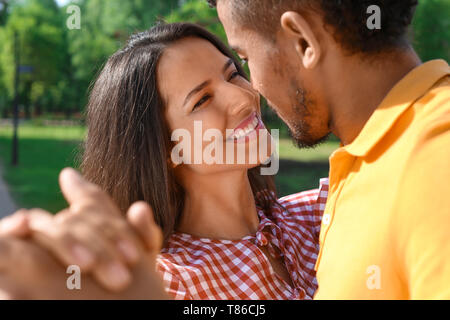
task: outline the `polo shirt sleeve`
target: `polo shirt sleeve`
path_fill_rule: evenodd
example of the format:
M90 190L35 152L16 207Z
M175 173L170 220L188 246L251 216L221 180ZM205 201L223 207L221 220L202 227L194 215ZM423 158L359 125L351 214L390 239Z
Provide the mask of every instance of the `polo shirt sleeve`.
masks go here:
M397 253L399 273L409 290L410 299L450 299L450 112L448 107L450 100L450 96L443 102L447 109L432 121L430 121L422 132L414 150L404 169L403 176L399 186L397 200L393 210L394 227L392 231L397 234L392 238L397 240Z

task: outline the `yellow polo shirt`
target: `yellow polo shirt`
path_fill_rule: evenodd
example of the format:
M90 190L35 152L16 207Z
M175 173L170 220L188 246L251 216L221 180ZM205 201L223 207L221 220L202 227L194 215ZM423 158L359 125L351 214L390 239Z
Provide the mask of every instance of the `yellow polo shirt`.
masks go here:
M444 60L436 60L425 63L413 70L393 88L370 118L357 138L350 144L335 151L330 158L330 182L329 195L322 222L320 241L321 248L316 265L319 288L316 294L315 299L450 299L450 68Z

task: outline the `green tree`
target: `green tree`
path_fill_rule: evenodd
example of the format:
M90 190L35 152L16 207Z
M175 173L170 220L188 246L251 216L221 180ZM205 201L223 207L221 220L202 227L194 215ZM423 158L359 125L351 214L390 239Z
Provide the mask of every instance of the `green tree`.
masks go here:
M21 74L20 93L21 104L25 107L25 113L28 118L31 114L31 107L39 108L44 105L51 105L55 99L53 92L66 68L67 52L64 41L64 35L63 20L58 7L53 0L29 0L18 3L10 8L11 12L6 24L2 31L0 36L3 45L0 50L0 61L3 71L3 81L8 93L9 98L13 96L15 67L14 46L14 34L17 33L20 52L20 64L32 66L34 70L32 74Z
M421 0L419 4L413 23L413 39L414 45L420 56L425 61L440 58L450 61L450 0Z
M94 79L101 67L111 54L124 44L126 40L132 33L147 29L153 25L157 19L178 7L178 0L151 1L145 0L130 0L126 1L118 0L82 0L77 2L81 10L81 30L68 30L68 37L69 43L68 45L71 56L71 64L75 70L73 76L78 92L75 96L80 106L86 105L86 93L90 84Z
M7 108L9 104L8 94L7 89L4 83L4 73L1 63L0 66L0 117L7 117ZM0 0L0 43L3 43L2 35L4 34L4 25L6 24L9 13L9 8L11 1L9 0Z
M0 26L1 26L5 25L8 17L9 9L8 11L11 1L9 0L0 0Z
M165 18L165 21L169 23L180 22L189 22L198 24L204 27L217 36L223 41L227 43L226 35L224 29L219 20L216 9L210 8L205 0L187 0L179 9L174 11Z
M86 95L89 86L108 57L121 46L131 33L151 27L156 20L178 8L179 0L160 0L156 1L140 0L75 0L63 8L59 8L53 0L0 0L0 66L0 106L8 104L4 99L11 100L13 93L14 65L13 34L17 32L20 40L21 64L34 66L33 74L21 74L20 100L28 116L33 112L64 112L68 115L75 110L81 110L86 103ZM73 4L78 5L81 10L81 30L68 30L65 20L69 18L66 7Z

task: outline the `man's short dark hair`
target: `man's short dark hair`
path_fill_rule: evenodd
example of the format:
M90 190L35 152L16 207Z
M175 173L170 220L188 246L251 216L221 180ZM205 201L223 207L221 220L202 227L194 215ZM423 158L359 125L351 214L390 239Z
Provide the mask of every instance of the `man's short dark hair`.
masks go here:
M273 38L280 25L279 21L282 13L288 11L296 11L307 15L309 10L313 10L322 14L325 25L329 27L336 41L345 49L351 53L377 53L407 45L407 33L408 27L411 23L418 0L412 0L207 0L211 7L215 7L218 1L226 1L231 3L233 9L232 16L235 21L245 27L262 33L266 36ZM381 11L381 29L368 29L366 20L371 16L367 12L368 6L377 5Z

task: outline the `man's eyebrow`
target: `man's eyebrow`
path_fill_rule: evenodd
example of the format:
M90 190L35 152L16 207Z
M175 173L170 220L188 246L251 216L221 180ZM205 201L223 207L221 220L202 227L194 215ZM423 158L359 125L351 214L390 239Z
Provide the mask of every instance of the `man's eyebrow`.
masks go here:
M238 46L233 45L229 47L231 48L231 49L237 53L241 53L244 51Z
M195 87L186 97L183 105L186 105L187 101L194 95L203 89L211 83L211 80L208 80ZM230 58L225 64L222 70L223 73L225 73L230 66L230 65L234 64L234 61Z

